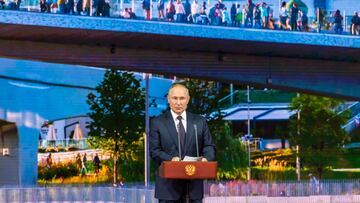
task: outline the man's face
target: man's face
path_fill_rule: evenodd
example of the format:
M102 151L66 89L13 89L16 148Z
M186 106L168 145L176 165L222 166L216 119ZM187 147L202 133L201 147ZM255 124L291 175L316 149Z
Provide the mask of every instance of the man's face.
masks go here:
M170 91L168 97L168 102L170 106L170 107L175 113L179 115L186 110L187 106L188 103L190 98L185 88L180 86L174 86Z

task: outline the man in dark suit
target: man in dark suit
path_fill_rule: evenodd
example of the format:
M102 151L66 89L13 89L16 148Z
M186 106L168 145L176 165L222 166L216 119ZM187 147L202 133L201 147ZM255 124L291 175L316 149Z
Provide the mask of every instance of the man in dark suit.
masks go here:
M204 161L213 161L215 158L215 147L212 141L210 133L205 118L186 111L187 105L190 99L188 88L181 84L174 84L169 90L167 99L171 110L157 117L152 119L150 129L150 153L152 158L159 167L163 161L180 161L186 156L197 157L197 151L195 135L198 135L199 160ZM155 197L159 199L159 203L180 203L186 201L186 196L188 193L191 203L201 203L203 198L203 180L181 180L167 179L160 177L158 173L156 176L155 191ZM179 155L179 144L181 153Z

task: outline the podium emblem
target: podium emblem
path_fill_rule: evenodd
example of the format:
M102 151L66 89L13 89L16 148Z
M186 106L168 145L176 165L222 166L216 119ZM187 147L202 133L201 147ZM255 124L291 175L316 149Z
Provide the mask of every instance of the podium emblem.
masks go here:
M196 169L195 165L191 164L189 164L185 166L185 174L189 176L193 176L195 174L196 170Z

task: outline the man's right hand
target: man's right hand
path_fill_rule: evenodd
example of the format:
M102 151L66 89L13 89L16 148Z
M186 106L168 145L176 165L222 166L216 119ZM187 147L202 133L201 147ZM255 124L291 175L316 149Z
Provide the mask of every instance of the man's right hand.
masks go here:
M180 161L180 158L178 156L174 156L176 157L173 157L171 161Z

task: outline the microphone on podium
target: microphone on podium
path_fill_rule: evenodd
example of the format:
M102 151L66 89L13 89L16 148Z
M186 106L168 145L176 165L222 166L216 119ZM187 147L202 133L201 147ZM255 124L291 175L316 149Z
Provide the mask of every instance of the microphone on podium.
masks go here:
M199 152L198 139L197 130L197 126L198 125L194 124L195 136L196 148L197 152L197 156L199 159Z

